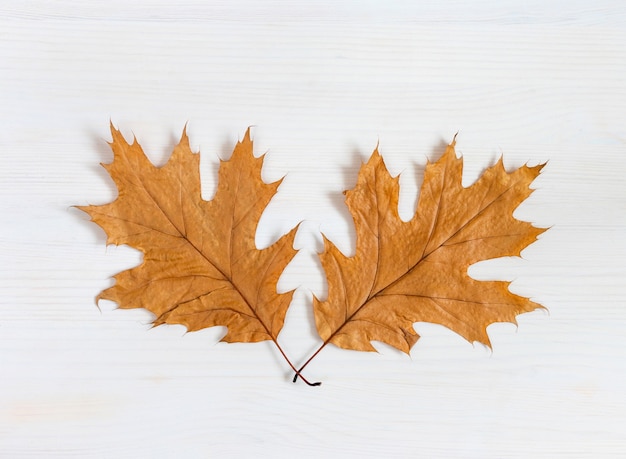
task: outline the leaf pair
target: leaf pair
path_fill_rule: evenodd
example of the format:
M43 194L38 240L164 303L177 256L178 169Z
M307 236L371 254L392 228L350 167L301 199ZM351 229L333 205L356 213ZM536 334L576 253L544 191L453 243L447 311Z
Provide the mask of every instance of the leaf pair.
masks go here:
M211 201L202 200L198 155L191 152L186 132L163 168L153 166L135 140L131 145L111 126L114 161L105 166L120 192L116 200L106 205L79 207L107 232L107 244L125 244L144 252L143 264L115 275L116 283L97 297L114 301L122 308L144 308L155 314L154 324L182 324L192 331L219 325L228 327L223 342L273 341L297 376L328 342L345 349L374 350L370 341L381 341L408 353L419 337L412 326L419 321L443 324L468 340L489 344L486 327L493 322L515 322L515 315L542 307L538 304L509 292L507 282L478 282L467 275L468 266L480 260L516 255L545 230L515 219L512 211L532 192L529 186L543 166L523 167L509 174L500 162L486 171L476 183L465 189L461 184L462 160L456 158L453 141L439 161L427 166L416 214L408 223L398 216L398 178L391 178L377 150L360 170L356 187L346 194L346 202L354 220L357 236L356 256L347 258L325 237L325 251L320 257L328 279L328 298L324 302L314 298L315 321L323 343L314 355L297 371L277 341L294 291L278 294L275 287L282 272L295 254L293 243L297 227L263 251L255 247L256 228L263 211L276 192L281 181L265 184L261 178L262 158L254 158L249 130L236 146L230 160L221 162L217 192Z

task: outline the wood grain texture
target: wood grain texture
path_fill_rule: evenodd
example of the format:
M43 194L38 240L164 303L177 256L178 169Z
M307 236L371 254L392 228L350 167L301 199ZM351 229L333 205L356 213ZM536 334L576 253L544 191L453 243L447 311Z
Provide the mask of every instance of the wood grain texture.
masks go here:
M621 1L579 2L385 2L326 1L303 4L282 2L110 1L105 4L6 0L0 6L0 152L0 457L448 457L504 458L549 457L618 457L626 455L626 284L626 184L626 15ZM547 306L550 312L521 315L518 327L501 324L488 328L494 352L470 345L442 327L421 323L414 326L422 337L408 358L380 344L380 356L327 348L306 370L312 379L325 381L320 389L297 385L269 344L216 344L225 331L217 328L186 334L179 325L149 329L150 316L144 311L118 311L104 301L100 313L93 303L96 294L111 284L110 275L137 264L139 255L126 247L104 247L105 235L71 205L101 204L114 198L115 188L98 163L110 161L108 119L129 138L134 133L153 161L163 165L186 122L193 149L200 149L204 196L215 193L219 157L226 158L250 125L258 154L267 151L263 176L267 182L287 175L260 223L256 244L263 248L302 220L295 244L301 250L278 283L282 291L298 288L279 339L298 364L318 346L311 309L311 291L323 298L327 288L315 252L321 250L320 229L347 254L354 253L354 228L340 192L354 186L358 167L378 145L392 174L401 174L400 215L411 215L427 158L436 159L458 130L457 150L464 155L466 185L502 154L507 168L549 162L533 186L538 190L515 212L516 217L552 228L517 259L490 261L470 268L476 278L513 280L511 290Z

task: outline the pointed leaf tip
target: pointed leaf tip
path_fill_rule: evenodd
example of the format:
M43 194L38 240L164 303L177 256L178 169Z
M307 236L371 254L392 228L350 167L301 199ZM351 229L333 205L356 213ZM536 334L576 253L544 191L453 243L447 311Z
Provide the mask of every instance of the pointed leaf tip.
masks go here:
M186 137L185 138L188 136L187 133L188 122L185 122L184 126L183 127L182 133L182 137Z
M185 123L181 136L180 140L179 141L179 145L186 147L188 147L190 146L189 139L187 132L187 123Z
M250 143L252 142L251 137L251 126L250 126L246 129L242 143Z

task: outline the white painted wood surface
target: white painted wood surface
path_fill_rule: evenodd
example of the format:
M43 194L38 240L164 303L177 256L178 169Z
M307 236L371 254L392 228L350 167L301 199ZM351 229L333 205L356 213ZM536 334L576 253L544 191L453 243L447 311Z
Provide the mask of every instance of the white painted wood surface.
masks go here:
M273 2L159 1L57 2L4 0L0 4L0 457L477 457L626 457L626 9L621 1L590 1ZM349 253L354 247L354 232L340 192L354 185L359 165L378 143L392 173L401 173L403 216L412 211L426 158L434 159L458 130L458 149L465 157L467 184L502 153L507 167L549 161L532 197L518 209L518 217L553 228L524 252L524 260L500 260L472 268L473 276L513 279L512 289L549 307L549 314L538 312L520 316L519 325L490 326L494 352L469 344L441 326L415 324L422 337L409 358L381 344L379 356L326 348L307 370L308 377L325 382L319 389L293 383L284 363L270 344L220 344L221 328L186 334L178 325L151 329L146 311L120 311L104 301L100 313L92 301L114 273L138 263L138 254L127 248L105 248L105 234L71 205L106 202L115 196L114 186L98 163L109 160L109 118L129 137L134 133L156 164L164 161L186 122L193 147L200 148L206 198L214 191L218 157L226 157L247 127L252 125L257 153L268 152L264 173L268 181L287 176L259 225L258 244L265 245L302 220L296 243L302 250L281 279L280 288L298 288L279 341L298 363L319 345L311 315L311 294L325 295L324 275L314 253L321 248L320 229Z

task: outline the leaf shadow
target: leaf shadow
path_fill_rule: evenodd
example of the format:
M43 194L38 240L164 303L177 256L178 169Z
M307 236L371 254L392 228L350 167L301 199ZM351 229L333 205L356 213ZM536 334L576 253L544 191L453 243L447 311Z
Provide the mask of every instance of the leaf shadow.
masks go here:
M346 226L348 233L346 237L348 244L347 246L339 241L332 241L337 245L344 245L342 252L347 256L353 256L356 252L356 230L354 224L354 220L345 202L345 192L354 188L356 184L358 173L362 165L367 159L358 148L353 147L349 157L350 158L348 163L340 166L341 176L341 183L331 191L327 193L326 197L333 209L339 214ZM324 233L323 228L320 232ZM333 237L326 236L330 239Z
M88 133L91 140L91 149L96 152L99 159L98 163L91 163L87 166L87 170L94 176L94 183L100 184L104 183L110 195L101 201L105 202L112 202L118 195L117 187L107 172L102 165L112 162L113 154L109 145L109 141L98 133L92 131ZM93 239L100 243L105 244L107 239L104 231L97 225L92 222L87 214L80 210L75 206L82 205L95 205L84 197L83 198L84 202L71 204L68 210L76 215L83 228L93 236Z
M433 162L439 159L443 154L448 146L449 146L453 139L446 140L444 137L440 137L436 144L431 148L431 152L429 156L429 160Z
M423 155L423 159L420 161L413 160L410 165L408 170L404 170L400 172L400 187L399 212L403 221L408 221L412 219L417 212L422 185L424 180L425 170L428 163L434 162L440 158L449 144L445 139L442 138L431 148L429 153Z
M104 182L108 183L113 194L113 196L117 196L117 189L113 181L108 173L101 165L111 163L113 159L113 153L109 144L111 142L106 138L102 137L94 132L90 133L92 150L97 153L99 160L98 164L93 163L89 165L90 171L102 178Z
M308 323L310 327L311 336L317 336L317 330L315 325L315 321L313 313L313 298L314 294L319 300L325 300L328 296L328 284L326 275L324 269L321 264L321 262L317 253L308 252L309 261L311 265L315 266L317 270L321 273L322 282L318 294L317 294L307 287L306 290L305 300L308 319Z
M201 148L195 150L200 154L201 195L204 201L211 201L214 197L217 190L219 174L220 161L227 161L232 154L234 147L232 139L228 136L224 136L218 151L206 151Z
M437 161L443 154L450 143L450 141L448 141L442 137L441 137L437 143L431 148L430 153L426 156L426 160L430 163ZM415 177L418 193L423 183L426 165L414 162L416 172Z
M181 135L177 135L172 132L171 131L162 147L157 151L153 151L147 150L142 147L144 153L155 167L163 167L169 160L176 146L180 143ZM132 139L127 139L127 141L132 142ZM142 143L138 141L140 144Z
M237 145L237 140L233 140L230 136L224 136L221 143L220 148L219 155L218 153L219 158L223 161L228 161L233 154L233 152L235 149L235 145Z

